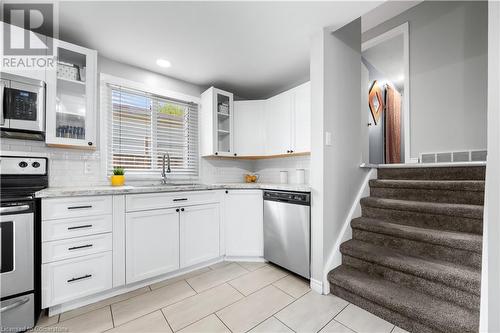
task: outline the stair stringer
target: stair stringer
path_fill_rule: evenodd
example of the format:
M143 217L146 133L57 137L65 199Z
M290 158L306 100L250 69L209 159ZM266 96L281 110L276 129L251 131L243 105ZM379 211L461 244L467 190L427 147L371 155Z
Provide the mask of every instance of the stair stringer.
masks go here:
M330 292L330 284L328 280L328 273L335 268L342 264L342 255L340 251L340 245L344 242L350 240L352 237L352 229L350 224L353 219L362 216L360 201L363 197L370 197L370 190L369 181L372 179L377 179L377 168L371 168L369 172L366 174L348 213L342 225L341 230L329 255L325 263L323 271L323 294L328 295Z

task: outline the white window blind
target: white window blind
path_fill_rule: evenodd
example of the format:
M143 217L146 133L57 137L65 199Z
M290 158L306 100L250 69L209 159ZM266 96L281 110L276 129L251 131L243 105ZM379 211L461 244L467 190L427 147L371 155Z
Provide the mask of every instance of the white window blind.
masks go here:
M151 178L161 175L163 154L169 153L171 164L171 173L167 176L171 179L198 178L198 105L127 88L108 84L106 89L109 109L108 116L108 173L112 172L113 168L120 167L125 169L126 174L149 176Z

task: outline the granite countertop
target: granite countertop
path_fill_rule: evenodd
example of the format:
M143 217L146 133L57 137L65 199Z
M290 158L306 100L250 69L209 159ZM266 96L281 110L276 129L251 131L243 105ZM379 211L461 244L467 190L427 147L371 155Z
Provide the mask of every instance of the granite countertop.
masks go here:
M77 196L112 195L147 193L170 192L196 191L226 189L264 189L303 192L310 192L310 186L305 184L278 184L256 183L219 183L217 184L171 184L163 185L159 184L151 185L128 185L116 187L110 186L102 186L74 187L52 187L36 192L35 196L39 198L64 197Z

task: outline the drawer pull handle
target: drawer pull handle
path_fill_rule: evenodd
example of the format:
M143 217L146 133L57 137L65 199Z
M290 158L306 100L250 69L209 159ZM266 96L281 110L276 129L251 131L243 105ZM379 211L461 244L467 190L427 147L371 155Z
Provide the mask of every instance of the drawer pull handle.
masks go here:
M77 246L68 248L69 251L80 249L88 248L93 247L93 244L86 244L88 245Z
M86 274L86 275L68 280L66 281L69 283L77 281L84 279L86 279L92 277L92 274Z
M0 308L0 313L6 312L10 310L14 309L30 301L30 297L26 297L6 306Z
M87 224L89 225L83 225L79 226L69 227L66 229L71 230L86 228L90 228L94 225L90 224Z
M79 209L87 209L92 208L92 205L85 205L81 206L75 206L67 207L68 210Z
M174 202L185 201L189 200L186 198L180 198L178 199L173 199Z

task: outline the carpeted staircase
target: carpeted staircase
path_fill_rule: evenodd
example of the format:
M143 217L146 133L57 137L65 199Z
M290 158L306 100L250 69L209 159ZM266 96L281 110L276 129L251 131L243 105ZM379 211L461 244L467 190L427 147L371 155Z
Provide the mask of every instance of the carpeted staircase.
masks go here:
M341 244L342 265L331 271L328 275L332 293L357 305L411 332L430 332L453 333L478 332L479 318L483 213L485 167L472 167L420 168L382 168L378 170L378 179L370 181L370 196L361 200L362 216L351 221L353 239Z

